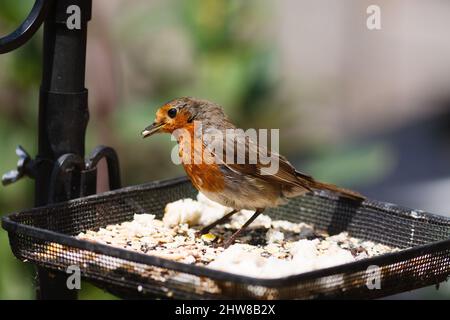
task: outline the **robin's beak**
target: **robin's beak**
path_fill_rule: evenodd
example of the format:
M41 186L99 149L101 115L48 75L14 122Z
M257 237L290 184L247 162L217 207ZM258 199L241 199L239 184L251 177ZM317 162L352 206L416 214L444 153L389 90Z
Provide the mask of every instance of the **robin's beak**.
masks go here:
M143 138L145 138L159 132L160 129L164 126L165 126L165 123L153 123L145 128L142 132L141 134Z

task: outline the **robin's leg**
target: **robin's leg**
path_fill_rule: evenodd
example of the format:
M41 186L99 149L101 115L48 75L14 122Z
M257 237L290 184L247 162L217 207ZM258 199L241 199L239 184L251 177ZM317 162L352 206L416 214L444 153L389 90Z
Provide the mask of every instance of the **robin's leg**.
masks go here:
M231 236L223 245L225 249L229 247L232 243L233 244L236 239L242 232L244 230L265 210L263 209L257 209L253 215L246 221L242 227L233 234Z
M228 213L221 218L206 226L197 232L197 235L202 235L207 233L213 228L218 225L222 224L232 217L231 216L237 212L238 212L238 210L234 210L229 213Z

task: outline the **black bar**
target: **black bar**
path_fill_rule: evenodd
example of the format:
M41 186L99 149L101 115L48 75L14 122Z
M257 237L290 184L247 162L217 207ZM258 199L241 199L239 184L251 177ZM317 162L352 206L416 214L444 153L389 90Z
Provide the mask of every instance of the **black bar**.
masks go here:
M35 205L40 206L48 204L52 172L57 159L64 154L71 153L84 159L85 139L85 134L89 116L88 112L87 93L85 86L86 46L87 36L87 24L91 17L92 0L58 0L53 3L46 18L44 26L43 67L39 111L38 154L36 158L38 164L35 185ZM38 274L38 281L37 298L42 299L74 299L78 296L75 290L68 290L66 286L67 276L63 273L56 273L39 267ZM66 24L66 19L71 15L67 13L67 8L73 4L80 8L81 28L70 30ZM67 195L61 193L52 201L57 202L67 200Z

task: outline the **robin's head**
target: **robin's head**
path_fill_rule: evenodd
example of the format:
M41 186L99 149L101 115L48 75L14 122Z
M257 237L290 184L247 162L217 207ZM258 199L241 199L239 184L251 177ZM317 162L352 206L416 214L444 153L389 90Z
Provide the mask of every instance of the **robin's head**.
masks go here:
M228 120L220 106L214 103L204 100L188 97L181 97L173 100L165 104L157 110L154 122L142 131L142 135L144 138L154 134L162 132L171 133L175 130L184 128L196 121L201 121L202 124L209 125L228 123Z

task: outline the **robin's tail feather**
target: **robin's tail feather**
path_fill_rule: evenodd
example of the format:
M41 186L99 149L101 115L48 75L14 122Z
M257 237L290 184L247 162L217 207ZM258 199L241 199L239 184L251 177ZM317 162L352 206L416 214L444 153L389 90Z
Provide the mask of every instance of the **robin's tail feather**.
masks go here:
M364 196L355 191L339 187L335 185L321 182L315 180L311 177L300 172L296 171L297 176L304 182L308 185L308 188L313 189L323 190L327 190L338 193L344 197L356 201L361 202L365 200Z
M364 196L355 191L343 188L338 187L332 184L331 184L315 181L311 187L311 188L316 189L323 190L323 189L338 193L344 197L353 200L360 202L361 202L366 199L365 198Z

